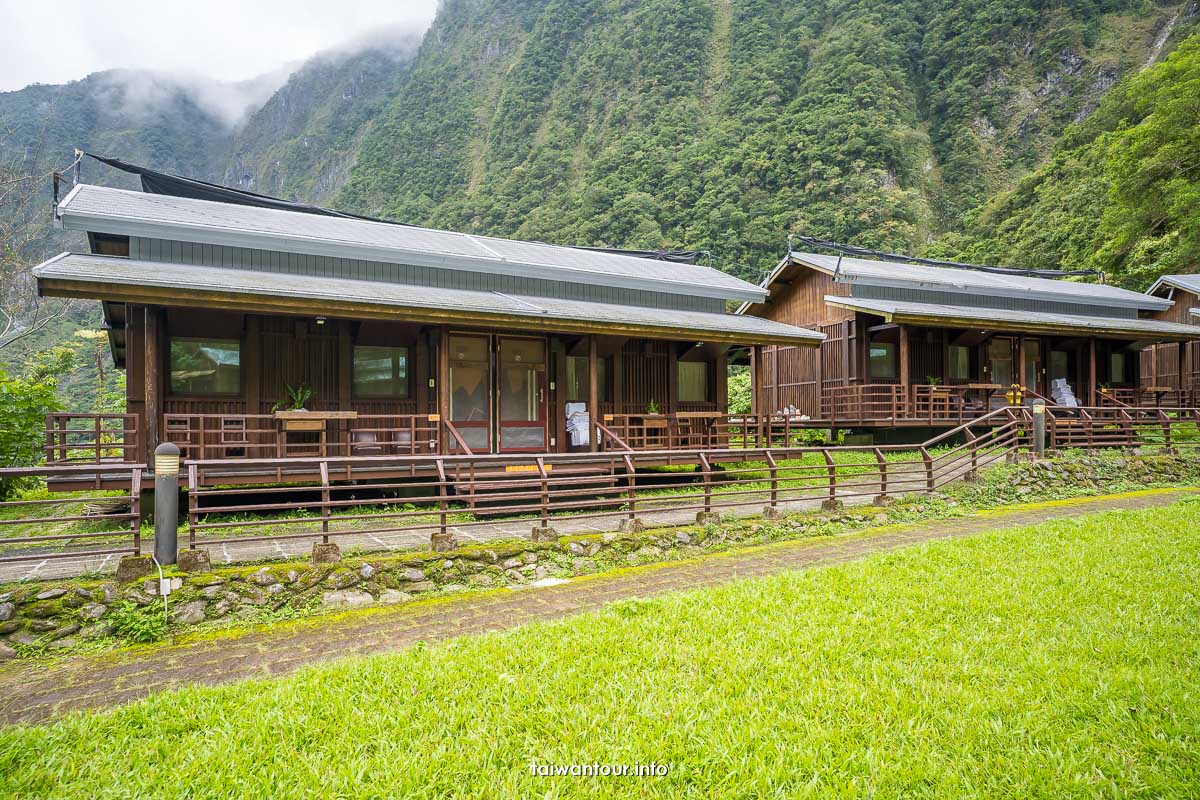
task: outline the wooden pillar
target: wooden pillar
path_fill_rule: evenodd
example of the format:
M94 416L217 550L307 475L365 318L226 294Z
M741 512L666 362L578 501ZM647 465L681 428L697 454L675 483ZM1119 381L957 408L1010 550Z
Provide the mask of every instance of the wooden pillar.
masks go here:
M751 399L751 414L760 414L759 384L760 374L758 366L759 354L759 347L756 345L749 347L749 357L750 377L751 385L750 389Z
M144 310L143 336L144 346L145 401L146 433L145 441L146 451L146 464L153 464L153 450L161 443L160 420L162 409L162 342L163 330L161 309L154 306L146 306Z
M588 335L588 361L589 379L588 383L589 389L588 410L592 424L589 431L589 448L590 452L596 452L598 448L597 436L594 423L602 421L599 404L598 365L597 339L595 335Z
M350 410L352 399L353 361L353 346L350 320L337 320L338 350L338 363L337 367L338 379L338 408L343 411Z
M411 355L411 382L412 394L416 414L421 415L430 413L429 391L430 367L430 340L428 331L424 328L417 332L414 342L415 346Z
M901 385L905 402L905 412L907 412L911 390L909 327L901 324L899 328L898 367L899 381Z
M244 339L241 362L247 415L255 415L261 413L262 381L262 345L261 318L256 315L246 315L244 327Z
M803 409L804 413L808 414L814 419L820 419L823 414L824 375L823 368L823 355L826 349L826 342L824 341L812 350L815 360L814 382L815 386L815 407L811 409Z
M724 413L728 412L728 390L727 386L728 372L728 348L722 348L717 355L713 366L714 372L714 396L718 411Z
M615 348L612 360L612 372L611 379L613 390L614 413L621 414L625 409L625 378L624 355L624 344L623 342Z
M667 347L668 396L660 411L664 413L671 413L679 410L678 405L678 353L674 342L670 342Z
M436 374L434 380L436 402L434 413L439 414L443 420L450 420L449 342L445 329L436 329L430 333L430 340L435 349ZM450 442L443 437L442 442L442 452L451 452Z
M1097 355L1096 338L1091 338L1088 342L1088 390L1087 397L1088 406L1096 406L1097 402Z
M1016 383L1022 386L1025 386L1026 367L1025 338L1024 334L1019 334L1016 340L1016 346L1018 351L1016 360L1017 370L1017 378Z
M772 383L771 410L773 412L781 410L783 405L781 396L780 377L780 346L776 344L771 346L772 366L772 372L771 379Z

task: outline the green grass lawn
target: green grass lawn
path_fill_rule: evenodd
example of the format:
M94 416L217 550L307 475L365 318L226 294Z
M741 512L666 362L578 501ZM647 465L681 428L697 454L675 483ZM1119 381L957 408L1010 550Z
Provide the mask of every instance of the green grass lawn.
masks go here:
M7 797L626 797L1196 797L1200 772L1200 500L1186 500L1162 510L1104 514L917 547L859 562L649 600L620 602L597 614L382 656L311 668L285 679L169 693L114 712L74 716L49 726L0 728L0 795ZM546 777L534 775L530 764L593 764L671 764L665 778Z

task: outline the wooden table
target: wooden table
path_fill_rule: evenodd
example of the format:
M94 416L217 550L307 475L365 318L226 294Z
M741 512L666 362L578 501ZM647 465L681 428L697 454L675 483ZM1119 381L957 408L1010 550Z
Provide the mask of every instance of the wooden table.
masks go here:
M995 393L1003 388L1001 385L992 383L969 383L964 386L968 390L973 390L983 392L985 411L991 411L991 399Z
M273 413L277 424L277 455L281 458L287 456L287 434L292 433L317 433L319 437L319 455L325 458L328 454L328 424L331 420L339 422L358 419L358 413L353 411L280 411Z

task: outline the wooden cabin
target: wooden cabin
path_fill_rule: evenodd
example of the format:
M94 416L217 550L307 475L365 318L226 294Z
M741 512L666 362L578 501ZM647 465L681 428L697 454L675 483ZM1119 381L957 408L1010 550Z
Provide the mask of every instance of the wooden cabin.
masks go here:
M1153 395L1164 394L1168 397L1177 397L1180 402L1196 406L1200 400L1200 342L1190 340L1156 344L1143 351L1141 362L1141 382L1144 387L1158 387ZM1169 309L1155 312L1154 317L1165 321L1194 325L1200 324L1200 275L1168 275L1158 279L1147 291L1148 295L1173 302Z
M797 415L831 427L949 426L1009 403L1027 403L1038 398L1052 404L1091 406L1135 404L1156 386L1144 384L1143 351L1149 346L1177 349L1200 337L1200 328L1183 320L1162 318L1177 306L1170 298L1138 293L1111 286L998 271L916 265L792 251L763 283L768 298L743 304L738 313L812 329L826 335L817 349L772 343L754 353L756 411Z
M188 459L272 458L295 455L393 455L435 453L539 453L643 443L714 442L707 434L726 411L726 368L757 346L815 347L822 335L784 323L726 312L728 303L763 301L766 290L709 267L620 253L516 241L277 208L79 184L55 208L58 225L87 233L90 253L62 253L35 269L40 295L101 301L116 364L127 371L127 409L138 443L125 457L147 458L160 441L176 442ZM47 447L67 455L66 438L49 431Z

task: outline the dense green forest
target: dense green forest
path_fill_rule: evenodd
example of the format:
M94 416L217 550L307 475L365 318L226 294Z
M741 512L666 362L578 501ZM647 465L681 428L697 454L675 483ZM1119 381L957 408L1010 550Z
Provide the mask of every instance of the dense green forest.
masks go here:
M1195 0L650 0L446 0L422 42L313 58L234 120L204 100L212 90L131 72L101 73L64 86L34 86L0 95L0 164L40 151L44 167L66 164L75 145L178 173L417 224L572 244L709 250L714 265L753 280L776 263L793 232L891 249L1023 266L1100 267L1115 280L1137 289L1165 271L1195 272L1200 241L1200 110L1200 10ZM69 409L87 410L112 404L115 374L103 351L98 307L82 302L0 353L0 364L12 374L42 374L48 359L62 368L58 391ZM48 226L49 204L38 201L26 207L32 240L22 255L26 264L83 241L63 239ZM89 162L84 180L129 186L128 177ZM6 293L22 285L6 262ZM242 93L252 98L265 78Z
M1107 95L1096 112L1066 133L1045 165L981 209L963 237L948 237L939 247L978 260L1054 268L1098 268L1123 285L1141 290L1161 274L1196 272L1200 265L1200 36L1192 36L1161 63L1127 80Z
M982 0L795 2L756 0L701 2L609 0L454 0L445 4L413 67L411 77L369 131L339 206L452 228L572 243L710 249L719 265L753 278L778 259L789 231L908 251L922 250L946 233L961 231L974 209L1037 167L1072 121L1085 118L1113 83L1141 66L1168 24L1175 39L1195 21L1177 5L1124 0L986 2Z

